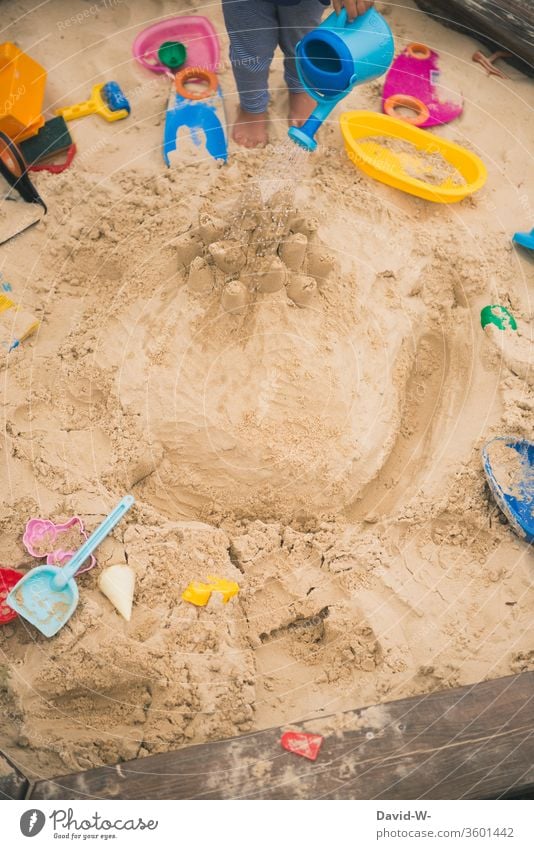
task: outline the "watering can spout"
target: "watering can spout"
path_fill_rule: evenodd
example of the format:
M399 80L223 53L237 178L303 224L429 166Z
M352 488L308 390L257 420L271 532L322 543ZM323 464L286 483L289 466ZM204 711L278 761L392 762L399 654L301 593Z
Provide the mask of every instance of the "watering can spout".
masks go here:
M289 135L292 140L309 150L316 149L315 133L334 108L355 86L375 79L386 72L394 56L394 43L391 31L385 19L373 8L350 23L345 8L338 14L334 12L299 42L296 48L296 66L300 80L304 88L317 103L316 108L306 123L300 128L290 128Z
M288 134L291 139L305 149L311 152L317 148L317 143L315 139L315 134L334 107L336 103L318 103L316 108L307 120L302 127L293 127L289 129Z

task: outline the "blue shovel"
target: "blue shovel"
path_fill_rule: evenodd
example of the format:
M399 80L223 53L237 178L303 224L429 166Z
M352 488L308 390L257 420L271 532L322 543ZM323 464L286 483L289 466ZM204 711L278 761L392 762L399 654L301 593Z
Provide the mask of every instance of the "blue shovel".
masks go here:
M68 563L62 567L48 565L32 569L15 586L6 599L6 604L48 637L55 635L66 623L73 614L78 602L78 589L74 577L78 569L100 544L135 502L133 496L127 494L92 534Z

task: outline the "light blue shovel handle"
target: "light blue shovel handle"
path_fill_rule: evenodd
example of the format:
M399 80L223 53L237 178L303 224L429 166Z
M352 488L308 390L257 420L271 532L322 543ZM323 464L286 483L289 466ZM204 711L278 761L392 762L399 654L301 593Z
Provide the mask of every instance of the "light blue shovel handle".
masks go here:
M56 575L52 583L54 589L59 590L63 589L74 576L81 565L94 551L108 535L134 503L135 500L133 496L127 494L118 504L113 511L109 514L95 531L90 536L73 557L61 570L60 574Z

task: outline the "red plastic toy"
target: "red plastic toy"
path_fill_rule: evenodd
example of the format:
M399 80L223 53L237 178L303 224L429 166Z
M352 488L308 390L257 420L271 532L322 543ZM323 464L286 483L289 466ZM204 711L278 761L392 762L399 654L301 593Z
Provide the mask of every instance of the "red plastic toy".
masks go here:
M76 153L76 145L73 143L67 148L65 160L61 163L40 163L29 166L28 170L36 172L42 171L46 171L50 173L57 174L61 173L70 167Z
M0 624L6 624L16 618L18 614L5 604L5 599L9 593L23 577L24 574L12 569L0 567Z
M281 744L284 749L295 754L306 758L315 762L324 738L320 735L294 732L285 732L281 738Z

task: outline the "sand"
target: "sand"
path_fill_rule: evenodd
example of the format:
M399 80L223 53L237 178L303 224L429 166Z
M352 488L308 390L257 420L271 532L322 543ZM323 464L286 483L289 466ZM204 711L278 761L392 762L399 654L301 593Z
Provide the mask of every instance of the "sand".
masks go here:
M0 749L31 776L51 776L279 724L296 726L301 720L534 668L532 645L532 553L510 530L486 487L479 453L486 439L504 433L532 438L533 385L527 351L508 355L480 329L480 308L502 302L517 316L523 341L531 334L533 265L511 246L510 235L533 218L528 176L533 123L525 108L531 84L516 71L510 81L487 77L471 59L474 42L440 27L408 4L393 9L384 5L400 48L413 39L439 49L449 85L467 99L463 117L438 132L479 152L489 168L488 184L480 194L451 208L425 203L365 178L347 159L335 117L322 129L319 152L283 170L286 102L278 57L273 70L272 141L267 150L248 152L232 148L228 166L189 156L165 169L160 149L168 80L151 76L130 59L132 37L148 21L177 12L176 3L149 1L90 6L79 1L21 7L9 0L3 4L5 32L48 68L47 107L81 100L97 79L118 78L132 102L132 117L114 124L88 117L72 127L79 150L73 169L61 175L36 174L36 182L50 209L46 220L2 248L0 270L20 301L42 321L38 333L0 361L2 388L0 564L23 569L36 564L21 545L26 520L37 515L60 522L79 514L89 532L128 490L137 504L98 551L98 567L79 577L80 601L77 612L59 634L49 641L20 620L0 628ZM131 622L125 622L98 589L98 571L119 562L136 569L136 589ZM212 575L237 581L241 592L225 606L216 598L204 609L181 601L186 584ZM379 81L349 95L346 107L380 109ZM225 64L220 76L230 110L235 99L232 74ZM227 51L220 7L208 7ZM203 11L201 3L179 3L180 11Z
M454 186L465 185L466 181L462 174L438 151L429 152L418 148L412 143L402 139L388 138L371 136L360 139L360 143L364 145L371 144L376 152L376 156L385 155L380 151L389 151L397 155L398 167L408 176L422 181L431 185L436 185L440 186L445 183Z

